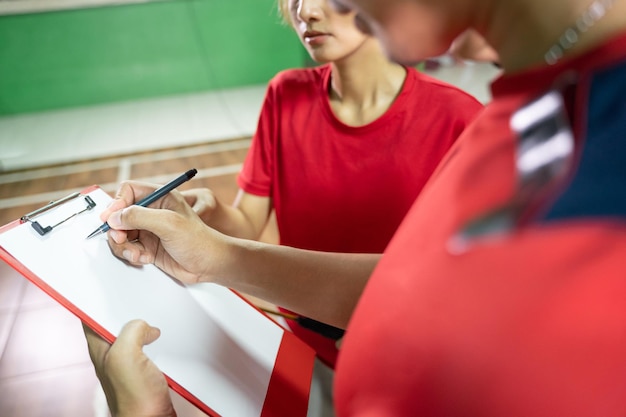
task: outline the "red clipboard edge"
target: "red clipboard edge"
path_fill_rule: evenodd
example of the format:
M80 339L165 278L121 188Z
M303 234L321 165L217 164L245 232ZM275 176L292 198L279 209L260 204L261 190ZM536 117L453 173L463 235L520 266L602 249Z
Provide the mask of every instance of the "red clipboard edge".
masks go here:
M281 417L285 416L306 417L308 411L309 395L314 363L315 351L289 331L285 330L282 338L263 407L261 417Z

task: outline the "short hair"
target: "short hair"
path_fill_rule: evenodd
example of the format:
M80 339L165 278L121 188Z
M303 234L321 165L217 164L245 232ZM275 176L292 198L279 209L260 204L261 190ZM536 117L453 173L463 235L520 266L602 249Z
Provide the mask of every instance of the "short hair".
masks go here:
M291 16L289 6L289 0L278 0L278 11L284 23L285 23L291 26L292 22L291 20Z

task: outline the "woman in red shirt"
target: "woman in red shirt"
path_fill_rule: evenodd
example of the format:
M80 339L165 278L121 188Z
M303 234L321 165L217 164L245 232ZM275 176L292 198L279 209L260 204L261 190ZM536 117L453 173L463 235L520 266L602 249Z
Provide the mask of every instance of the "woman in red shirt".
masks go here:
M482 106L475 98L453 86L389 60L376 39L359 31L354 23L355 13L338 13L324 0L278 0L284 18L293 28L312 59L320 64L314 68L283 70L270 81L250 149L238 179L239 193L234 204L219 201L209 190L195 190L184 193L206 224L229 235L258 240L274 210L280 244L298 248L331 252L360 253L382 253L406 213L439 162ZM315 349L319 358L329 367L334 368L338 353L335 341L343 335L342 330L302 316L286 321L290 329Z

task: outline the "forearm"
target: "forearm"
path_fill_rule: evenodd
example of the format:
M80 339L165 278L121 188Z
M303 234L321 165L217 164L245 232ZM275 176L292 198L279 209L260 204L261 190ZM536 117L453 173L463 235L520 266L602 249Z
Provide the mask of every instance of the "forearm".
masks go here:
M235 207L217 201L216 207L212 213L210 218L205 221L205 224L227 235L239 238L248 239L257 239L261 232L255 226L246 216L242 211Z
M230 239L229 246L218 269L220 270L211 281L276 304L306 316L341 328L345 328L368 280L380 257L380 254L344 254L310 251L238 239Z
M258 239L264 229L271 211L271 198L252 195L240 190L233 204L226 204L216 197L210 189L197 189L187 193L188 198L192 201L193 208L205 224L227 235L247 239Z

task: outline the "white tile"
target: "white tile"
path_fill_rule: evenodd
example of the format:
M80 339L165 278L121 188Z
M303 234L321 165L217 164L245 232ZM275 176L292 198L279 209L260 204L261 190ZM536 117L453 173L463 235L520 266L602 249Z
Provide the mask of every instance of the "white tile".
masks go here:
M30 281L25 279L26 280L24 292L19 308L20 312L51 307L59 308L59 304L49 295Z
M21 417L51 417L64 416L96 417L94 410L94 393L99 384L92 365L86 363L81 365L77 365L45 372L39 372L12 378L0 379L0 416Z
M17 314L14 310L2 310L0 313L0 358L3 356L5 348L9 339Z
M5 379L40 372L53 370L75 365L90 363L87 347L80 320L64 308L59 305L41 309L22 311L17 314L11 333L0 361L0 379Z
M254 86L235 89L166 97L144 100L20 115L0 117L0 170L12 170L134 152L249 136L254 132L259 111L265 91L265 86Z
M0 259L0 312L10 312L16 310L19 306L24 293L27 280L20 274L3 261Z

